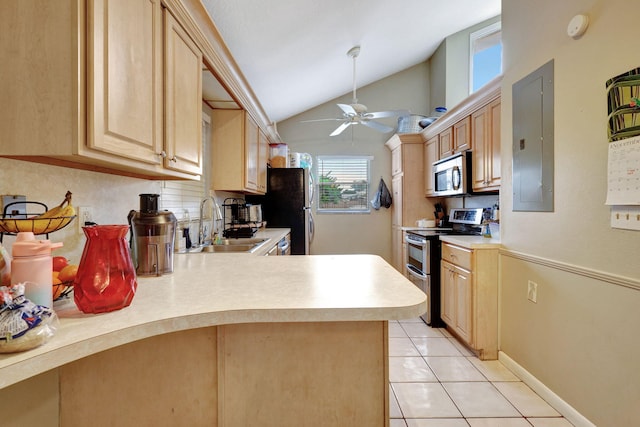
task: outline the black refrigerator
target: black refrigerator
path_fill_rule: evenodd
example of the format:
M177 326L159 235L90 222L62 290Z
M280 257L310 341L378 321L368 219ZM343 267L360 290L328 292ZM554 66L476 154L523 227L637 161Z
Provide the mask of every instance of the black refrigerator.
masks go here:
M267 172L267 193L263 196L248 195L244 198L248 204L262 204L262 216L267 228L291 228L291 255L304 255L309 254L309 246L313 237L313 219L311 208L313 190L309 170L305 168L269 168Z

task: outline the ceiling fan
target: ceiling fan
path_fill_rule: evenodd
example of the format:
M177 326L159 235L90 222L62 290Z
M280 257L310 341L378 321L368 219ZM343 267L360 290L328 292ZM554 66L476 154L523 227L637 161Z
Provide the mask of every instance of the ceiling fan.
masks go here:
M384 133L390 132L396 128L384 124L374 120L373 119L410 115L410 112L406 110L395 110L376 112L368 112L366 106L359 103L356 94L356 59L360 52L360 46L354 46L346 54L353 59L353 98L351 104L337 104L342 111L342 117L337 118L310 120L301 121L304 122L332 121L343 121L329 136L335 136L340 134L351 125L362 124L375 130Z

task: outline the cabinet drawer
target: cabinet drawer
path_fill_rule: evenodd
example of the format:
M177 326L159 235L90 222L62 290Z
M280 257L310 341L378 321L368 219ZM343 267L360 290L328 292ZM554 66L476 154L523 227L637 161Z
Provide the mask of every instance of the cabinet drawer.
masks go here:
M472 260L472 251L468 249L463 248L445 243L443 243L442 248L442 259L468 270L471 270Z

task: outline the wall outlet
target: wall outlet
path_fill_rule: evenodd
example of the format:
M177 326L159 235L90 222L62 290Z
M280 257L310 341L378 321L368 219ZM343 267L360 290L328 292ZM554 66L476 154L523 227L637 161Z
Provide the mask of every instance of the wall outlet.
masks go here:
M86 206L78 206L76 209L77 218L76 216L77 225L77 229L79 234L83 234L83 228L87 222L94 222L93 211L92 207Z
M538 284L530 280L528 282L527 296L528 300L534 303L537 303L537 290Z

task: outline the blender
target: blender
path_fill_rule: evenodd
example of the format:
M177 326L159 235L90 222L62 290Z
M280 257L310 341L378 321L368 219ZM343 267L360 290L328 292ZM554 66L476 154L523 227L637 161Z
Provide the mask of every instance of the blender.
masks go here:
M171 211L158 211L158 194L140 194L140 211L130 211L128 218L131 229L131 239L130 244L132 251L132 256L137 275L143 276L160 275L173 272L173 264L174 242L177 223L177 219Z

